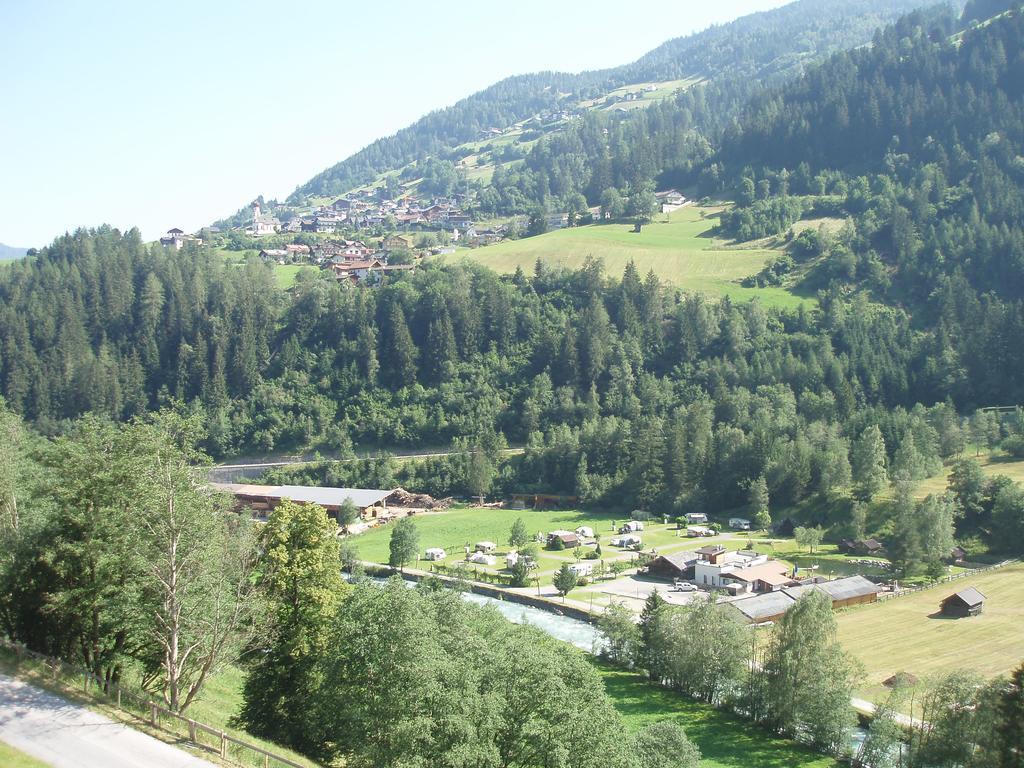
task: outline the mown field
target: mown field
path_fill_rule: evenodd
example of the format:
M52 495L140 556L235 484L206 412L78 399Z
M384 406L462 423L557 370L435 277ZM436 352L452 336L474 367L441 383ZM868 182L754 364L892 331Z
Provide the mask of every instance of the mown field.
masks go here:
M831 768L838 765L835 760L799 746L793 742L777 738L732 715L650 685L638 674L609 667L595 662L595 667L602 676L606 690L627 726L634 731L659 721L673 720L684 728L688 736L701 750L703 758L701 765L710 768Z
M721 209L687 206L666 217L659 214L656 221L643 227L641 233L634 233L630 223L611 223L557 230L539 236L501 243L473 250L460 250L456 257L468 258L503 273L514 272L517 266L530 273L538 258L548 264L574 268L581 267L588 255L603 260L607 273L619 278L630 260L634 261L642 276L652 269L661 279L685 289L742 300L758 297L766 304L785 307L796 307L802 302L812 303L814 298L798 296L782 288L744 288L738 283L741 279L758 272L769 258L778 254L776 250L760 248L727 248L726 243L712 237L711 232L716 223L715 216Z
M966 669L987 677L1007 673L1024 659L1024 564L1020 563L939 585L907 596L838 613L839 635L842 645L865 665L866 675L861 689L865 696L877 700L885 697L887 691L880 683L897 672L906 671L920 678L957 669ZM941 599L969 586L977 587L987 598L982 616L963 619L937 618Z

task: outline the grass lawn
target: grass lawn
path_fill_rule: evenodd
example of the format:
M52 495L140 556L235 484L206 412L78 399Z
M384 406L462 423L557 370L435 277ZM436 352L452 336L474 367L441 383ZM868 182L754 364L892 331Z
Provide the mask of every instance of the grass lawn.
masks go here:
M969 450L964 453L964 458L974 458L980 463L985 476L1004 475L1017 482L1024 482L1024 460L1014 458L1001 452L993 453L984 453L976 457L973 452ZM952 467L951 465L944 468L943 472L933 477L922 481L918 486L915 492L915 496L922 499L929 494L941 494L945 492Z
M805 548L799 547L794 539L773 539L763 544L757 543L754 548L777 559L782 560L797 566L801 569L801 576L808 575L802 572L815 566L817 575L836 578L854 575L877 576L888 576L891 572L883 564L889 563L885 558L851 557L839 552L836 544L823 544L818 546L812 555ZM867 565L859 561L868 560L880 564L876 566Z
M867 673L861 689L865 696L876 699L884 698L886 690L880 683L897 672L907 671L923 679L928 675L960 669L970 670L987 677L1007 673L1024 659L1024 564L1019 563L871 605L841 612L837 615L840 639L845 648L864 663ZM939 610L939 602L947 596L969 586L974 586L988 597L981 616L964 619L930 618Z
M481 541L491 541L497 544L499 561L495 571L504 566L503 556L510 550L507 543L512 524L518 518L522 517L530 534L560 529L573 530L581 525L592 526L605 542L611 536L611 520L623 521L627 518L622 515L588 513L575 510L547 510L483 509L464 507L456 507L445 511L419 515L414 518L419 533L420 551L433 547L442 547L449 553L444 563L452 563L463 558L463 547ZM392 524L375 528L351 538L362 559L387 564L389 556L389 546ZM551 552L542 549L540 563L541 571L556 569L562 562L575 562L572 551ZM608 555L617 550L602 544Z
M282 289L287 289L294 285L297 276L299 272L306 265L283 265L275 264L273 268L278 287Z
M6 768L46 768L49 764L35 758L16 749L1 741L0 742L0 764Z
M707 768L746 768L751 765L760 768L832 768L838 765L836 761L783 739L775 738L754 726L730 714L650 685L638 674L615 669L595 662L595 667L602 677L607 692L629 729L636 730L662 720L673 720L684 728L689 738L700 747L703 757L701 765Z
M713 238L710 233L716 222L711 217L722 209L687 206L666 217L660 214L637 235L629 223L599 224L553 231L536 237L504 242L470 251L459 251L461 256L481 263L499 272L511 273L518 267L529 273L538 257L549 264L578 269L589 255L602 259L609 274L620 277L628 261L633 260L642 276L652 269L661 279L685 289L742 300L758 297L767 304L794 308L802 302L813 303L813 298L798 296L783 288L744 288L738 284L740 279L757 273L768 259L780 252L769 249L727 248L725 242Z
M419 535L421 553L428 548L439 547L445 549L448 555L443 562L450 565L463 559L465 545L473 546L480 541L493 541L497 546L495 567L479 566L480 570L499 572L505 567L504 557L511 549L507 543L512 524L521 516L531 535L560 529L573 530L582 525L591 527L600 538L604 561L633 559L636 553L611 546L610 539L616 535L611 523L620 526L629 517L620 513L596 513L577 510L485 509L466 507L454 507L444 511L417 515L414 519ZM659 553L698 548L710 540L680 537L674 523L647 521L641 535L645 551L656 549ZM389 544L393 525L384 525L349 538L363 560L386 564L389 557ZM538 559L539 569L535 574L541 577L543 583L550 583L550 577L564 562L575 563L574 550L553 551L542 548ZM730 546L743 547L745 538L731 542ZM420 561L419 567L426 569L430 563Z

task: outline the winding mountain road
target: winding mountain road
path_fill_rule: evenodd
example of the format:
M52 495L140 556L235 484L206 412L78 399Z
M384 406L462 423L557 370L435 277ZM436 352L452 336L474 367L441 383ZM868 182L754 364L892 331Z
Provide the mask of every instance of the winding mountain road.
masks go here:
M0 675L0 740L56 768L214 768L213 764L49 692L5 675Z

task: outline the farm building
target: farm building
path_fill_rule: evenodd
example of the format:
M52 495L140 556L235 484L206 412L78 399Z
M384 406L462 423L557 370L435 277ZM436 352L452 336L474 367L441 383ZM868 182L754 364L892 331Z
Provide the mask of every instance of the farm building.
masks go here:
M839 551L848 554L855 554L877 556L884 552L884 547L881 542L873 538L857 540L845 539L841 540L838 546Z
M983 609L985 597L980 591L973 587L968 587L944 599L940 605L942 616L961 618L980 615Z
M330 516L337 519L342 505L349 499L354 503L363 519L375 518L386 512L388 499L392 494L393 490L298 486L280 486L213 483L215 489L233 494L237 508L250 507L256 517L264 518L285 499L301 504L316 504L324 507Z
M806 583L783 590L788 594L797 599L806 592L813 589L824 591L832 600L834 609L843 608L861 604L875 602L881 589L878 585L860 575L816 583Z
M559 540L564 548L574 548L580 545L581 541L579 536L576 532L559 530L548 533L546 540L548 546L552 546L556 540Z
M520 503L525 507L542 508L563 508L575 506L578 502L578 497L570 495L544 494L512 494L512 501Z
M731 609L735 610L741 620L753 623L757 623L777 620L803 595L812 590L822 591L831 598L833 610L860 604L875 602L880 588L862 576L853 576L824 582L803 584L741 598L728 603Z
M697 554L689 551L676 554L660 555L649 562L647 566L647 573L651 576L669 580L694 578L694 565L697 559Z
M739 618L743 621L756 624L780 619L796 601L785 591L779 592L769 592L750 596L727 603L730 608L737 612Z

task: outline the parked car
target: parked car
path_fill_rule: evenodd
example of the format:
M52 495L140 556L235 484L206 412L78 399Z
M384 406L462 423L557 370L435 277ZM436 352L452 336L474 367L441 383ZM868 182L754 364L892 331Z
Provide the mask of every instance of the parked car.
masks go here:
M673 591L684 592L696 592L699 588L694 584L678 579L674 581L673 587Z

